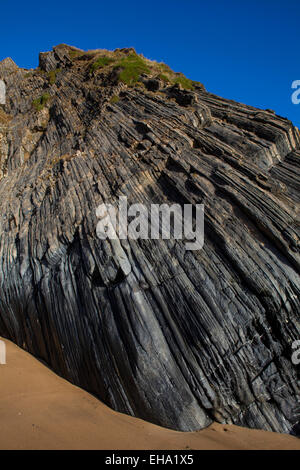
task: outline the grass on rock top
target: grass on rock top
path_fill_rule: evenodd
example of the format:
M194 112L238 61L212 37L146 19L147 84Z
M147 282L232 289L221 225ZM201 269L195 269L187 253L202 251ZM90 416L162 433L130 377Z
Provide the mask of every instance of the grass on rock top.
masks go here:
M115 57L101 56L94 61L90 67L90 72L92 73L109 65L114 64L114 69L119 69L119 73L118 80L128 85L132 85L138 81L142 73L150 73L150 69L147 65L145 60L135 53L131 53L122 57L116 55Z
M104 56L103 57L99 57L91 66L90 68L90 72L92 73L99 69L111 64L112 63L116 60L110 57Z
M70 49L69 54L70 59L72 60L83 54L83 52L79 50Z
M179 84L185 89L190 90L194 90L194 88L193 81L189 79L182 74L181 74L176 78L175 78L173 82Z
M138 81L140 77L143 73L149 74L151 71L149 67L147 66L146 61L136 54L130 54L126 57L125 57L116 63L115 68L120 68L121 70L119 76L119 81L124 83L128 85L132 85Z
M116 51L101 51L101 55L97 57L96 52L93 63L89 67L89 71L93 74L98 70L107 67L111 67L118 71L118 81L130 86L134 85L138 83L142 74L147 74L158 77L166 83L173 84L180 84L185 89L192 90L194 89L193 82L182 74L173 72L169 66L163 63L158 63L154 61L151 61L137 54L132 48L128 54L119 49ZM88 53L92 56L92 50Z

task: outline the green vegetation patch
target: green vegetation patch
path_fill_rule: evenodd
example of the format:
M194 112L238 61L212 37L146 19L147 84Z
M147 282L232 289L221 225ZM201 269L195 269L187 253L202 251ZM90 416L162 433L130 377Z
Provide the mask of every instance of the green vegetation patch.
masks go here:
M167 83L170 83L171 82L170 78L166 75L164 74L160 74L159 77L160 79Z
M181 75L174 79L174 83L180 84L184 89L190 90L194 90L193 81L187 78L182 74L179 74Z
M72 60L82 55L83 53L83 52L75 50L70 50L69 52L69 56L71 60Z
M41 111L47 103L49 101L50 97L49 93L45 93L40 97L34 100L32 104L34 104L33 105L37 111Z
M97 70L106 66L109 65L115 61L115 59L110 57L105 56L101 56L103 57L100 57L91 65L90 70L91 73L96 71Z
M127 56L121 59L115 66L115 68L121 68L119 75L119 81L124 83L128 85L132 85L136 83L139 79L142 73L150 73L150 70L146 63L146 61L135 53L132 53Z
M110 102L111 104L115 104L119 102L120 99L119 96L115 95L111 97Z
M174 73L170 67L166 64L161 62L162 63L158 63L158 68L163 72L168 73L172 73L172 74Z
M48 71L48 76L50 84L52 85L56 82L57 74L62 70L59 68L54 70L53 70L49 72Z

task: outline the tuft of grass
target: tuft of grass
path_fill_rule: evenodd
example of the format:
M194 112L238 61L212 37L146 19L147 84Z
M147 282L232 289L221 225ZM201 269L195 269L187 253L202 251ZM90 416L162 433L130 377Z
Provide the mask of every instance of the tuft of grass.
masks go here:
M163 74L159 74L159 78L165 82L168 83L170 83L171 80L170 79L167 75Z
M81 51L74 50L70 50L69 53L69 58L72 60L83 54Z
M40 97L34 100L32 104L37 111L41 111L47 103L49 101L50 97L49 93L45 93Z
M105 56L101 56L103 57L99 57L91 66L90 69L90 73L92 73L100 68L102 68L108 65L109 65L115 61L115 59Z
M115 104L119 102L120 99L119 96L115 95L111 97L110 102L111 104Z
M163 72L168 73L174 73L170 67L166 64L162 62L157 64L159 69Z
M174 83L180 84L184 89L190 90L194 90L193 81L189 79L182 74L179 74L181 75L174 79Z
M136 83L139 79L142 73L150 73L150 70L146 63L147 62L135 53L132 53L122 59L115 65L115 69L120 68L120 72L118 78L119 82L122 82L128 85L132 85Z
M53 85L56 81L57 74L62 70L59 68L54 70L53 70L49 72L48 71L48 76L50 84Z

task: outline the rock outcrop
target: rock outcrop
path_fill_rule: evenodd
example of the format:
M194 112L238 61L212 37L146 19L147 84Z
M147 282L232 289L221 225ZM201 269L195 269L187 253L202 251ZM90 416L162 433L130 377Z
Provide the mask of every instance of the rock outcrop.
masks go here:
M292 341L299 339L300 285L299 269L300 135L291 122L273 113L224 99L207 92L203 86L171 71L167 66L146 60L130 49L85 52L63 45L40 55L40 68L30 71L18 68L10 58L0 62L0 78L6 83L6 103L0 110L0 333L44 361L63 377L95 394L112 408L170 428L185 430L200 429L215 421L290 433L299 419L299 392L296 367L291 363ZM205 243L201 250L187 252L184 240L120 240L117 250L113 241L98 239L96 208L103 203L117 203L119 196L127 196L129 203L175 203L205 204Z

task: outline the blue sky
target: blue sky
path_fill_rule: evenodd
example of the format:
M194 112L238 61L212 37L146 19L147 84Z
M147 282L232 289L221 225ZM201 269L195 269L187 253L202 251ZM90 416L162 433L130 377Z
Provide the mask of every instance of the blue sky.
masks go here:
M288 117L300 128L300 105L292 104L291 97L292 92L291 85L294 80L300 80L299 40L300 36L300 0L197 0L107 1L50 0L52 2L20 1L1 1L0 60L10 55L19 66L28 68L38 66L38 51L50 50L56 44L65 43L85 49L127 47L131 46L148 58L166 62L176 71L182 72L190 78L202 82L208 90L224 97L262 108L270 108L283 117Z

